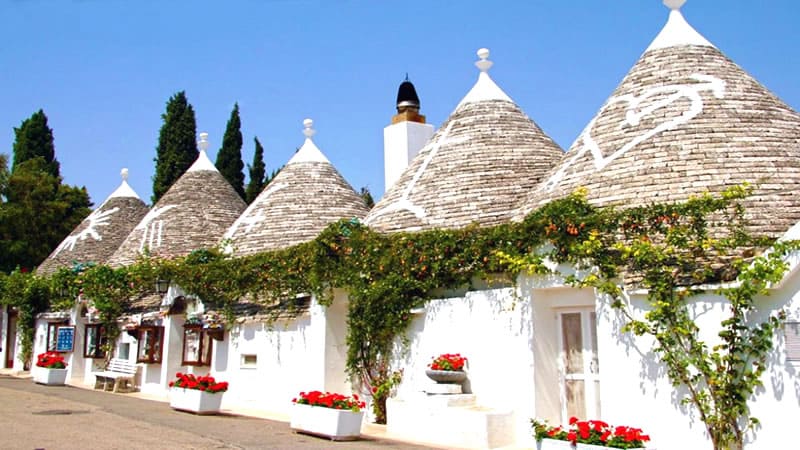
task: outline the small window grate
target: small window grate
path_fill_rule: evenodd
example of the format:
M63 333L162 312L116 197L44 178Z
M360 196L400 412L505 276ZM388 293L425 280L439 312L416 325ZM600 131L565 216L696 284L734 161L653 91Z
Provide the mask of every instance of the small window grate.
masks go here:
M241 354L241 361L240 368L257 368L257 355L253 354Z
M784 326L785 344L786 357L787 361L800 362L800 322L786 322Z

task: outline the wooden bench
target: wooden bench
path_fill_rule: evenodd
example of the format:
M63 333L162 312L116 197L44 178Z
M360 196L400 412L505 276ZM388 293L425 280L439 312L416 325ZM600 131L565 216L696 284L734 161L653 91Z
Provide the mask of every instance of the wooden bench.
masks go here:
M101 372L93 372L96 378L95 389L99 389L102 382L102 390L108 390L110 381L113 392L118 392L120 385L124 383L125 387L129 390L133 387L134 381L138 368L135 363L123 359L113 358L109 362L105 370Z

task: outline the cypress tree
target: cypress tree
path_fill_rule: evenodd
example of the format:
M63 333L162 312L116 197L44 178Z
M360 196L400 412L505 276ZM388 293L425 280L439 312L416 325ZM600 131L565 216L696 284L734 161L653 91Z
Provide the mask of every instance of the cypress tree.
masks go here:
M222 142L222 146L217 154L215 165L222 175L232 186L237 193L243 198L245 197L244 184L244 176L243 172L244 164L242 160L241 151L243 143L238 103L236 103L231 113Z
M193 108L188 102L185 91L180 91L171 97L167 103L166 111L162 116L163 124L160 130L157 150L155 174L153 178L153 190L152 201L154 205L172 185L192 164L198 157L195 114Z
M52 131L48 126L46 114L41 109L27 119L23 120L19 128L14 128L15 140L13 147L14 157L13 155L12 171L16 170L19 165L34 158L39 157L43 158L44 164L43 169L53 176L60 177L60 165L55 158L54 140Z
M260 193L265 185L264 177L266 168L263 159L264 150L260 142L257 137L254 138L255 146L255 152L252 165L248 164L249 180L246 191L245 199L247 204L251 204Z
M8 155L4 154L0 154L0 204L2 204L4 200L5 194L4 194L7 184L9 175L8 164Z
M362 199L367 207L367 208L371 209L374 205L375 203L373 198L368 188L368 187L365 186L360 189L360 193L359 194Z

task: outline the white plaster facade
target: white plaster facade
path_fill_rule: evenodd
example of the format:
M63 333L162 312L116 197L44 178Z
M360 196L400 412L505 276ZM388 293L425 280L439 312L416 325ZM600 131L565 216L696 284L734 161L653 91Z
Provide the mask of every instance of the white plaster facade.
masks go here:
M591 290L566 287L554 276L521 276L516 286L482 285L475 291L449 293L416 310L407 333L408 347L399 346L393 369L403 369L403 379L394 400L390 400L390 429L392 424L391 401L410 401L425 395L422 392L430 382L424 372L431 358L442 353L460 353L469 359L465 392L475 396L477 409L500 417L510 413L513 425L499 427L516 446L533 448L530 418L547 419L554 424L565 420L562 388L565 377L558 319L560 312L588 311L596 315L596 347L599 362L599 414L587 418L644 428L658 448L710 448L704 428L692 408L683 405L652 352L652 340L620 332L621 319L606 299ZM136 383L142 393L165 397L176 371L213 375L219 380L231 383L221 406L229 410L256 411L287 419L292 399L301 391L352 392L345 372L347 293L338 289L330 308L319 305L315 298L308 312L292 320L282 320L269 325L254 320L234 324L221 341L214 341L211 367L181 366L184 314L164 316L159 323L165 327L162 364L141 364ZM800 407L800 362L787 361L782 333L778 335L763 382L751 409L763 424L748 436L747 450L776 448L784 442L785 430L790 429ZM75 311L69 313L69 325L76 325L74 352L64 354L68 363L70 384L94 385L93 370L99 370L101 361L82 358L86 318ZM771 296L758 300L762 307L761 318L781 308L789 312L789 322L800 322L800 270L789 273ZM712 292L695 297L694 310L704 336L712 346L727 300ZM34 355L46 351L47 320L37 319ZM138 342L125 332L121 333L114 356L119 356L121 346L128 346L128 358L135 362ZM638 314L646 309L646 294L631 293L628 299ZM471 418L462 408L450 423L456 430ZM406 437L420 441L423 431ZM8 316L3 312L3 334ZM447 438L437 443L447 445Z

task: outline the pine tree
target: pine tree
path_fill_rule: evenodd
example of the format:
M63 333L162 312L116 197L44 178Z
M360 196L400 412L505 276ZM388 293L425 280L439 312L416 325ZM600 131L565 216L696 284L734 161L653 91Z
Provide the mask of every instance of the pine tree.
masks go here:
M252 203L262 190L265 184L264 180L266 167L263 160L263 156L264 150L260 142L257 137L254 138L255 146L255 152L252 165L248 164L249 180L245 194L246 194L245 199L248 205Z
M232 186L237 193L243 198L245 197L244 184L244 176L243 172L244 164L242 160L241 151L243 143L238 103L236 103L231 113L222 142L222 146L217 155L215 165L222 175Z
M160 130L156 158L156 170L153 179L153 190L152 201L154 205L179 177L189 168L199 155L197 147L196 126L195 114L193 108L188 102L185 91L181 91L171 97L167 103L166 111L162 116L163 124Z
M13 155L12 172L21 164L36 157L42 157L45 163L44 170L55 177L60 177L60 165L55 158L55 151L53 134L47 123L47 117L41 108L29 118L24 120L21 124L19 128L14 128L15 140L13 147L14 157Z

